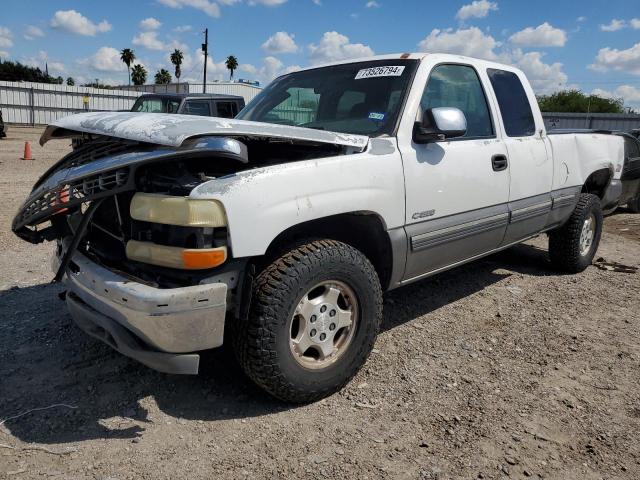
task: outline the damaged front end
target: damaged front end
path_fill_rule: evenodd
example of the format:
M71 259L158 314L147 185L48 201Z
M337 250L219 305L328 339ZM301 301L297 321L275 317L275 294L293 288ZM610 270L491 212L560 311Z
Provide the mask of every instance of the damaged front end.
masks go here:
M74 137L74 150L50 168L38 181L13 220L12 230L29 243L57 240L55 280L64 280L68 290L67 303L74 320L86 332L104 341L117 350L153 368L170 373L197 373L199 356L193 352L222 345L226 312L237 305L247 259L232 257L225 207L220 201L189 198L191 191L202 183L229 177L245 170L294 161L333 156L361 150L352 138L333 143L327 132L309 132L293 129L290 135L267 126L260 128L250 122L238 122L237 126L184 118L182 127L176 123L176 116L116 114L106 114L112 121L106 126L103 117L88 114L69 117L48 128L42 139L43 143L50 138ZM192 134L170 134L171 129L185 129Z

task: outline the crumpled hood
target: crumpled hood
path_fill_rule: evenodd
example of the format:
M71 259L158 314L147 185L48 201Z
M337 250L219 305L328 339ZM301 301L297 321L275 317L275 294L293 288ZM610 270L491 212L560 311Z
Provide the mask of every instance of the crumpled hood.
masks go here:
M67 116L58 120L47 127L40 140L41 146L53 138L62 138L72 136L79 132L102 135L143 142L175 147L179 147L188 138L206 135L243 136L254 136L334 144L354 148L360 152L368 146L369 137L364 136L265 123L212 117L172 114L125 112L92 112Z

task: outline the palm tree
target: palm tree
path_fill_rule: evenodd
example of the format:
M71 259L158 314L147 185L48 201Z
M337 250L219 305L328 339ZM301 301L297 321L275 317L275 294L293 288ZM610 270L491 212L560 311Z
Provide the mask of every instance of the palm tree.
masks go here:
M169 84L171 81L171 76L169 72L165 69L163 68L159 70L158 70L155 75L155 84Z
M225 64L227 68L230 72L230 81L233 77L233 75L234 71L238 68L238 61L236 57L232 55L231 55L226 59Z
M176 48L173 53L170 54L170 59L171 63L175 66L175 76L177 80L179 86L179 81L181 74L181 65L184 57L183 52Z
M124 48L120 53L120 57L122 61L126 64L128 70L129 78L129 87L131 84L131 65L135 59L135 54L133 50L128 48Z
M140 64L135 64L132 69L131 75L134 85L144 85L147 79L147 72L144 66Z

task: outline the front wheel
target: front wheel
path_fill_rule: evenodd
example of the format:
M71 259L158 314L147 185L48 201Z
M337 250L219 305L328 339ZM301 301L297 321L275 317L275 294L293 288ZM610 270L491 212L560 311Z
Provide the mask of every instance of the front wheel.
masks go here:
M592 262L600 242L603 223L603 216L599 198L592 194L581 194L573 213L567 222L561 227L549 233L549 254L552 262L558 269L570 273L578 273L586 269Z
M382 291L375 269L363 254L349 245L331 240L318 240L292 249L266 267L256 278L248 319L235 330L235 348L240 364L251 379L268 392L281 400L298 403L314 401L331 394L343 387L357 372L367 359L377 336L382 316Z

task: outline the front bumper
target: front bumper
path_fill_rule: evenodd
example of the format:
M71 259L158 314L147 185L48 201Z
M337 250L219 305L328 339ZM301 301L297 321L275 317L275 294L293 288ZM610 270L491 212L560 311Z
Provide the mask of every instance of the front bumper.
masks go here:
M87 333L103 341L121 353L157 370L169 373L197 374L199 365L199 355L191 352L219 347L223 342L227 289L226 283L216 283L169 289L161 289L133 281L98 265L79 253L75 253L66 271L65 282L68 290L67 304L74 321Z

